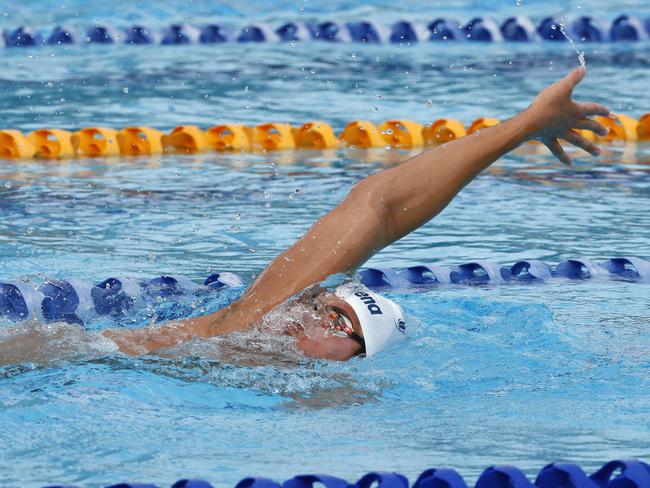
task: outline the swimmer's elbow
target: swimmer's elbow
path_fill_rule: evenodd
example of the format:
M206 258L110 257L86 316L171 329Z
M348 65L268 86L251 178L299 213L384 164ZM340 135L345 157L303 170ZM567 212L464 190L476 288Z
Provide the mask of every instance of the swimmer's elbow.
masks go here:
M350 206L362 212L365 226L380 238L382 242L386 239L386 229L392 219L392 207L387 198L387 194L383 179L376 177L379 175L373 175L356 184L350 193L347 200Z

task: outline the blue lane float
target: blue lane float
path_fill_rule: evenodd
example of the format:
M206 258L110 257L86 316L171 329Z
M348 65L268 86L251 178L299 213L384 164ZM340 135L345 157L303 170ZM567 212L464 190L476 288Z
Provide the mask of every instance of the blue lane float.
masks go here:
M171 45L194 44L198 43L200 38L201 32L199 29L189 25L181 24L173 24L163 31L162 35L161 44L166 45Z
M572 21L569 25L569 36L573 39L585 42L596 42L600 43L609 41L609 26L601 20L586 16L582 16Z
M44 43L42 34L40 32L36 31L29 27L25 26L22 26L12 31L4 31L3 33L4 43L6 47L35 47L42 46Z
M163 28L152 28L142 25L135 25L120 29L98 24L87 29L84 37L76 29L59 25L48 31L43 31L27 26L4 30L0 44L6 47L35 47L47 45L98 44L161 45L208 44L228 42L252 43L297 42L316 40L331 42L377 44L408 44L431 41L521 42L552 41L568 41L563 32L577 42L641 42L650 40L650 18L644 19L631 15L623 14L610 21L588 16L566 19L559 17L545 17L536 24L526 16L509 17L500 23L490 16L476 17L462 25L458 20L447 18L437 18L427 22L398 21L389 26L373 21L353 21L343 22L327 21L311 23L289 21L276 27L263 23L251 24L237 30L226 25L216 24L203 25L173 24Z
M646 30L641 20L637 17L625 15L621 15L613 21L610 31L610 40L613 42L631 42L646 41L649 37L650 29ZM650 28L650 19L648 19L649 25Z
M224 27L216 24L210 24L212 25L203 26L200 31L199 39L199 43L206 44L211 44L228 42L232 36L229 33Z
M276 29L276 32L282 42L288 42L307 41L312 39L312 31L307 24L300 22L289 22Z
M262 23L253 24L246 27L240 32L236 39L237 42L242 43L255 42L253 43L274 42L278 42L281 40L279 35L269 25Z
M570 463L552 463L547 465L537 474L534 483L518 468L511 466L491 466L482 472L474 486L476 488L650 488L650 466L641 460L615 460L605 464L590 476L578 465ZM407 477L399 473L378 471L365 474L357 481L353 483L341 478L324 474L308 474L298 475L281 483L264 477L248 477L240 480L234 488L313 488L319 486L326 488L428 488L468 488L468 484L458 472L449 468L431 468L423 471L411 486ZM171 488L214 488L210 482L198 479L182 479L173 484ZM147 483L119 483L110 485L106 488L157 488L158 485ZM45 488L76 488L70 485L50 485Z
M121 37L119 31L107 26L97 25L90 28L86 31L86 35L85 42L89 43L104 44L113 44L119 42Z
M541 22L537 28L538 34L542 40L547 41L564 42L568 40L563 33L564 28L562 22L558 19L554 17L546 17Z
M111 277L95 284L87 280L77 279L60 280L48 279L37 288L28 283L18 282L0 282L0 316L13 321L35 320L41 322L57 322L61 321L83 325L100 316L121 317L136 308L151 303L208 293L215 290L240 287L244 283L238 275L228 272L210 274L201 285L184 276L176 275L165 275L147 280L129 277Z
M533 42L539 40L539 38L536 27L528 17L522 16L517 16L506 19L501 27L501 32L504 40L515 42Z
M460 22L455 19L447 18L438 18L428 24L427 27L429 34L428 41L461 41L465 39L465 34L461 25Z
M61 26L57 26L47 38L46 43L49 45L59 45L76 44L82 41L81 39L74 29Z
M499 24L492 17L476 17L468 22L463 28L466 39L470 41L487 42L499 42L503 41L503 36Z

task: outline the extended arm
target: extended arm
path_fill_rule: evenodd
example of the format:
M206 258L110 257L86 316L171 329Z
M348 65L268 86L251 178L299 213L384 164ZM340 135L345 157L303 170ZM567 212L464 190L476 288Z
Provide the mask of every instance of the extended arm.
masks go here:
M197 336L206 337L245 329L286 299L333 274L353 271L378 251L424 224L444 209L459 191L489 165L527 140L537 138L546 144L556 157L566 164L571 163L558 141L559 137L595 155L600 152L594 144L580 136L574 129L585 129L604 134L605 128L588 117L595 115L609 115L606 108L593 103L580 104L571 100L572 90L585 74L581 67L573 71L563 79L543 91L527 110L501 124L426 151L398 166L370 176L356 185L342 203L315 223L307 233L292 246L275 258L247 291L240 300L213 314L155 328L109 334L126 352L140 352L170 345Z

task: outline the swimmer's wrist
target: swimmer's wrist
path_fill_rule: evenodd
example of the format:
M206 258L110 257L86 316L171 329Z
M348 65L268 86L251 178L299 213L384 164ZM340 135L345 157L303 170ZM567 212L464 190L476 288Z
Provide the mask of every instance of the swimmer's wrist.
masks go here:
M520 132L520 138L522 143L530 141L538 138L541 124L540 122L540 118L535 112L532 106L525 109L512 119L516 122Z

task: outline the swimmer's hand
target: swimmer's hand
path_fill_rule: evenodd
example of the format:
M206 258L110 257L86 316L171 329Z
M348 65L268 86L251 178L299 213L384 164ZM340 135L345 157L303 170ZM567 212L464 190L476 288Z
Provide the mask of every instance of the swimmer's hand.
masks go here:
M608 131L604 126L591 118L596 115L609 116L610 112L605 106L592 102L581 103L572 100L572 92L577 85L584 78L586 71L584 67L579 67L572 71L562 79L548 87L539 94L528 109L520 115L525 116L531 128L530 139L536 139L544 143L558 160L567 165L571 165L571 160L562 147L559 141L561 139L582 149L594 156L600 155L601 151L598 146L578 133L575 129L585 129L602 136L606 135Z
M107 329L102 332L103 336L114 342L122 353L133 356L143 355L161 348L169 347L179 343L188 341L196 337L188 329L178 322L171 322L160 326L135 329Z

